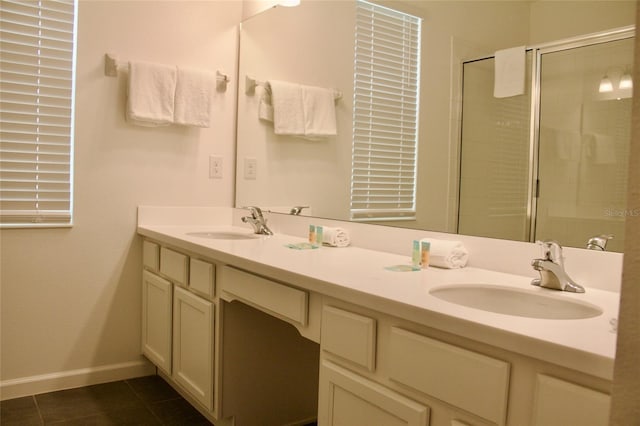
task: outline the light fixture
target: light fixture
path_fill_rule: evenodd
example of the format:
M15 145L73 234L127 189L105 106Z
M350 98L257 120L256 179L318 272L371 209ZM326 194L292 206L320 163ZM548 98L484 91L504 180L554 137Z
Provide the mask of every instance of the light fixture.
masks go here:
M619 89L629 89L633 88L633 81L631 76L629 72L625 72L621 77L619 83Z
M294 7L299 5L300 4L300 0L280 0L278 3L279 5L287 7Z
M602 93L612 92L613 90L613 85L611 80L605 73L605 75L601 80L599 86L599 92Z

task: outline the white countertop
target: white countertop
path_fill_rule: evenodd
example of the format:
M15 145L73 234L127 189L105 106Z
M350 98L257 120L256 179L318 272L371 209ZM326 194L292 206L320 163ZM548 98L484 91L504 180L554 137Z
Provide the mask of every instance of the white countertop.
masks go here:
M290 243L304 242L302 238L287 235L261 236L255 239L233 240L213 239L186 235L190 232L228 230L232 228L198 225L184 226L148 225L140 224L137 233L171 246L306 289L478 341L610 380L613 376L616 336L610 321L618 315L619 293L591 288L587 288L583 295L538 288L530 285L531 278L470 267L453 270L446 270L433 267L415 272L392 272L384 269L385 265L410 264L410 257L355 247L339 248L324 247L313 250L294 250L284 246ZM429 294L429 290L437 286L458 283L503 285L562 298L575 299L596 305L603 310L603 314L592 318L573 320L549 320L499 314L466 307L444 301ZM248 232L247 227L233 229L239 232Z

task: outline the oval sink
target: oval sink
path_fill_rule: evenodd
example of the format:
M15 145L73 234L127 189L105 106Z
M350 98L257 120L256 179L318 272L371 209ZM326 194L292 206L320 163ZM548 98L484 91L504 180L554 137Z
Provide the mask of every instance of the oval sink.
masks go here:
M215 239L228 240L240 240L260 238L255 234L239 232L229 231L206 231L204 232L192 232L186 233L186 235L198 237L203 238Z
M430 290L430 294L445 301L472 308L508 315L542 319L582 319L594 317L601 315L603 311L596 306L586 302L565 299L514 288L480 284L462 284L437 287Z

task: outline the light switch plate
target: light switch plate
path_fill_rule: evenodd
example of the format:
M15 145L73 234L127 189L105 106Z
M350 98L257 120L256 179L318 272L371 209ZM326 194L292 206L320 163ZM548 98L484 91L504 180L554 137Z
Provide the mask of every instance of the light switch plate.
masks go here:
M219 156L215 156L211 155L209 161L209 178L214 179L219 179L223 178L223 158Z
M257 162L256 158L252 158L246 157L244 160L244 178L247 180L255 180L257 177Z

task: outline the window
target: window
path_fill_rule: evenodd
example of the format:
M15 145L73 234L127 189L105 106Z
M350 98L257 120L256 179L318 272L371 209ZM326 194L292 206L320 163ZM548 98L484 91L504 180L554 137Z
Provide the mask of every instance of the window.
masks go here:
M419 88L421 19L416 17L360 0L357 4L355 61L354 68L354 94L351 196L350 212L352 220L382 220L415 219L415 202L417 167L418 116L418 94Z
M73 165L73 114L75 51L76 5L74 0L2 0L0 7L1 54L0 63L0 224L4 227L37 226L68 226L72 223Z

